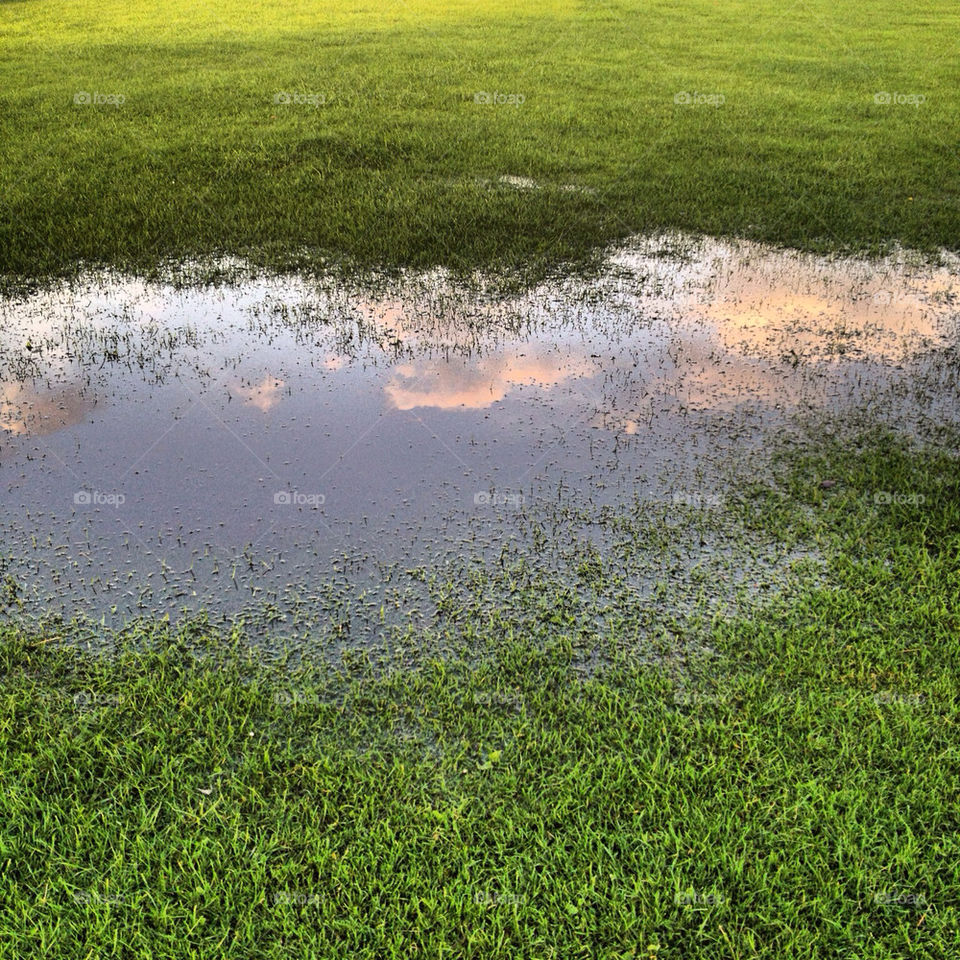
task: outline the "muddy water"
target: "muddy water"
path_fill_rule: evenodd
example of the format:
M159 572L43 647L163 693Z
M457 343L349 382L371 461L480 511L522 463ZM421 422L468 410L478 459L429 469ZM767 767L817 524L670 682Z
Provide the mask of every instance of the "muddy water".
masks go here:
M460 557L497 558L507 545L524 550L536 528L578 534L562 516L637 503L718 506L729 487L730 467L763 446L799 413L867 411L904 431L958 418L958 270L955 261L934 269L898 257L879 263L814 258L743 244L656 237L615 251L601 279L545 285L511 300L496 300L434 274L354 287L279 277L210 289L183 289L104 275L0 304L0 506L7 601L16 597L23 609L112 618L206 608L227 615L259 602L279 618L313 603L346 577L381 585L399 572Z

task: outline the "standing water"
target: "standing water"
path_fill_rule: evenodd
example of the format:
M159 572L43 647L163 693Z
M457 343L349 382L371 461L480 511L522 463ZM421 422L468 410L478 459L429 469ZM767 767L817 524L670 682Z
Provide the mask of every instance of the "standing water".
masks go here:
M434 272L366 286L277 277L198 290L101 275L0 304L0 478L5 587L22 610L113 619L204 610L227 616L259 603L281 620L346 576L375 583L402 572L469 556L490 562L506 548L525 550L546 525L574 536L575 518L639 503L714 506L725 492L732 466L768 445L798 414L868 412L905 431L958 418L958 265L913 266L903 257L877 262L812 257L741 243L652 238L614 252L602 277L545 284L513 299L494 299Z

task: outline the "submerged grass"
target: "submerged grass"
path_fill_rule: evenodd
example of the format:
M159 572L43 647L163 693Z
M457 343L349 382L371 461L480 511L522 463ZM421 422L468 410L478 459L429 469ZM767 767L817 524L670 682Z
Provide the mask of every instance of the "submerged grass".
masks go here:
M206 8L184 0L45 4L43 18L28 0L0 4L0 273L7 281L72 273L83 262L146 271L168 261L231 254L274 268L320 269L328 261L355 266L497 268L540 274L559 263L587 265L602 246L632 233L671 230L740 236L816 250L878 250L895 241L927 251L956 246L960 216L960 169L955 162L960 66L954 46L960 15L951 0L922 0L911 5L815 0L788 7L770 0L615 2L452 3L414 0L386 7L276 1L251 7L232 0Z
M554 614L542 582L511 608L440 622L434 631L471 656L421 657L411 665L383 671L356 654L335 667L265 660L251 651L240 634L214 635L200 625L141 625L116 638L112 656L80 650L70 638L4 627L1 644L0 922L3 957L383 957L940 958L956 953L960 851L958 706L960 482L954 454L913 450L877 432L858 444L840 441L782 460L779 484L750 498L747 521L772 515L777 529L815 543L828 559L830 582L760 603L749 616L713 620L709 648L679 664L644 645L611 644L592 673L581 670L563 586ZM649 636L642 610L624 599L624 638L632 615ZM410 633L409 642L433 649L438 638Z

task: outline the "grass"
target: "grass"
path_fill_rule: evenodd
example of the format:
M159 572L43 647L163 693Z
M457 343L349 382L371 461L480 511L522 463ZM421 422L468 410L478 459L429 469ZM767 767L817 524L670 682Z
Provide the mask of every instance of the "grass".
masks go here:
M826 578L759 603L749 615L713 619L706 647L677 663L665 638L661 657L648 656L660 641L625 588L615 638L594 637L603 665L584 673L575 650L590 630L568 589L520 577L513 606L439 620L430 639L470 653L391 666L354 654L335 665L273 660L252 652L239 631L218 637L200 625L138 624L114 638L111 656L80 649L68 624L40 634L9 625L0 636L0 781L0 957L528 957L791 958L940 958L956 954L960 877L958 690L960 643L960 481L954 454L910 448L878 432L783 456L775 484L754 489L741 505L743 523L765 525L817 547L827 559ZM649 642L631 646L631 623Z
M464 272L478 267L538 275L558 265L588 266L605 244L639 231L670 229L747 237L809 249L878 251L894 241L925 251L956 247L960 224L960 173L954 152L960 131L960 63L954 53L960 13L950 0L921 0L913 5L816 0L788 6L769 0L602 2L467 3L408 0L384 6L273 0L268 4L158 2L45 3L7 0L0 7L0 277L6 283L70 274L86 263L148 272L172 260L236 254L273 268L447 266ZM80 93L124 98L122 103L74 103ZM523 103L476 103L477 93L500 93ZM723 99L697 105L674 102L684 92ZM880 92L924 100L877 104ZM500 182L502 176L531 178L534 189ZM277 93L315 100L276 104Z
M247 644L241 625L224 634L203 623L134 622L91 649L84 624L6 622L0 632L0 958L402 957L553 958L939 958L958 953L960 481L954 453L915 449L878 432L783 456L775 485L758 484L734 509L739 523L825 555L828 567L739 612L669 617L638 602L619 572L651 547L627 510L616 517L617 555L584 554L576 574L616 615L598 628L595 607L570 585L515 569L446 585L423 573L444 600L431 630L407 630L400 659L348 653L338 662L273 657ZM591 266L604 245L637 232L672 229L741 236L814 250L957 247L959 221L957 7L945 0L777 4L771 1L602 2L327 4L46 3L6 0L0 7L0 282L11 287L100 265L147 273L183 259L238 255L267 268L448 266L524 275ZM513 97L514 103L477 103L481 91ZM714 100L684 104L683 92Z

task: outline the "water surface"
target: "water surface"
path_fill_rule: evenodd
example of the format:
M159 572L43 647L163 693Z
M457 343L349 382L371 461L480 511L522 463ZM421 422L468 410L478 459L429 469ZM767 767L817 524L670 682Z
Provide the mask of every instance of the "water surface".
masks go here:
M745 244L656 237L616 250L603 277L546 284L514 299L495 299L434 273L354 286L281 277L192 290L104 274L0 304L0 520L4 534L5 574L27 609L112 618L200 609L231 614L253 602L269 604L277 617L312 603L345 577L375 587L410 570L473 556L486 562L544 541L590 536L588 517L603 509L722 507L738 464L769 445L799 414L866 412L908 432L957 419L957 263L931 268L903 256L876 263L806 256Z

